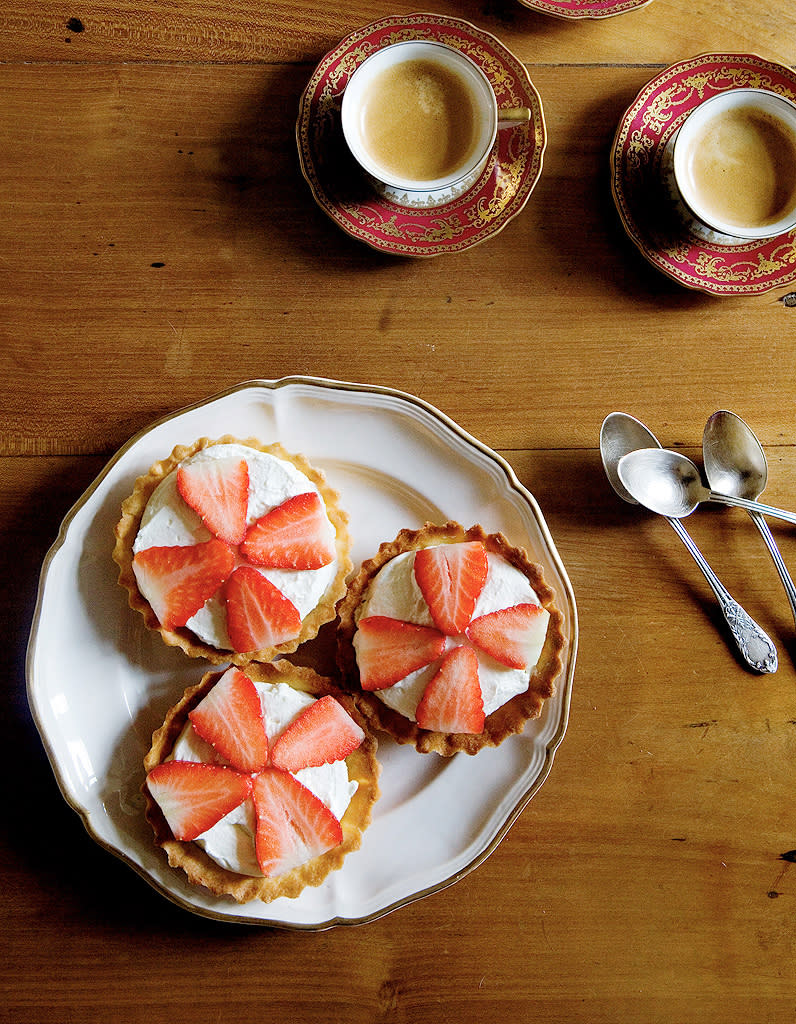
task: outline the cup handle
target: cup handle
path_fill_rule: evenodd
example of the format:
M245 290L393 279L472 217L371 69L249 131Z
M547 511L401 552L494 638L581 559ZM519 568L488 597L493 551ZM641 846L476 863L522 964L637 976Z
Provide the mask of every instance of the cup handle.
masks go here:
M514 127L520 124L525 124L530 122L531 118L531 110L526 107L508 107L498 109L498 129Z

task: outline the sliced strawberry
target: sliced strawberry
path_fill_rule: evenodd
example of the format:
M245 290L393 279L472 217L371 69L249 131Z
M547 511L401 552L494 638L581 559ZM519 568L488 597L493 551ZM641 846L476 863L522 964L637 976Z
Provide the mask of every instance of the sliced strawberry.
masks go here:
M147 787L163 813L175 839L183 841L193 840L209 829L250 795L252 788L252 778L225 766L174 760L157 765L147 776Z
M192 725L199 736L211 745L230 764L241 771L252 773L260 770L266 765L268 757L268 741L260 698L252 680L237 668L229 668L198 705L189 714Z
M308 492L289 498L280 505L272 509L250 527L241 548L242 553L253 563L274 568L295 569L318 569L333 561L336 553L333 539L322 501L316 492Z
M314 767L344 759L360 745L366 734L332 695L325 695L303 710L277 739L272 749L272 764L289 772L294 772L307 767Z
M235 456L193 462L179 467L177 471L177 489L182 498L201 518L209 530L217 537L232 545L239 545L245 537L249 486L249 475L246 461Z
M487 577L488 564L486 552L481 542L473 541L432 547L419 550L415 553L414 566L415 579L428 606L435 625L447 635L461 635L468 624Z
M254 780L253 795L256 817L255 851L260 868L266 877L278 876L326 852L339 844L343 837L340 823L326 806L309 790L290 774L278 768L266 768Z
M298 636L301 629L301 616L292 602L256 569L249 566L239 566L226 581L223 593L226 606L227 630L234 650L243 653L261 650L285 642Z
M151 606L162 626L167 629L181 628L220 587L234 569L235 557L230 547L223 541L214 538L209 541L195 545L151 547L138 552L133 558L133 568L139 588Z
M471 621L465 633L471 642L501 663L511 668L522 669L532 668L538 660L546 635L549 612L537 605L525 603L486 614Z
M446 642L444 635L434 628L422 626L384 616L371 616L359 620L356 638L357 661L362 688L370 691L387 688L402 679L410 673L428 665L443 654Z
M447 733L479 733L483 731L485 718L483 702L478 674L478 662L476 652L470 647L460 646L452 649L445 655L439 670L429 683L416 709L416 720L420 728Z

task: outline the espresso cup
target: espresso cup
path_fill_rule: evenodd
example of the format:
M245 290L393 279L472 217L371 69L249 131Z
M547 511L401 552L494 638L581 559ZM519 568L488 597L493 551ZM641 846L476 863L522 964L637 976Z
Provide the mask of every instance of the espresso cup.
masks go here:
M468 56L450 46L432 41L414 40L387 45L367 58L353 73L344 91L342 103L342 130L350 152L379 192L408 205L435 205L452 200L474 184L486 166L500 127L530 121L530 110L523 107L499 111L495 93L486 75Z
M719 233L745 239L763 239L777 236L796 226L796 105L778 94L762 89L733 89L710 97L692 111L681 126L673 144L673 167L674 179L684 204L698 221Z

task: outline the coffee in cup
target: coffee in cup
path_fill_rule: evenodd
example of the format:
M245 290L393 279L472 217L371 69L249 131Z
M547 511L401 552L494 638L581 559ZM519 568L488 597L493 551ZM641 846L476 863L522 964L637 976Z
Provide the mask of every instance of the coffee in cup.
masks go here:
M530 111L522 107L499 117L496 97L488 78L468 56L444 44L419 39L388 45L367 58L352 75L344 92L342 106L342 129L351 153L379 190L395 198L405 196L411 204L413 196L424 206L451 200L473 184L486 166L501 121L529 121Z
M674 177L684 203L698 220L719 233L749 239L774 237L796 226L796 105L778 94L760 89L737 89L724 92L705 101L693 110L680 129L674 142L673 157Z

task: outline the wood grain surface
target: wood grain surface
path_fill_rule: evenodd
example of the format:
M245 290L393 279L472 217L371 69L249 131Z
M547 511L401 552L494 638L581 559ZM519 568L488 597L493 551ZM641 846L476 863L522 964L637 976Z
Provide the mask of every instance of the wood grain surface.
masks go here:
M525 64L542 98L549 139L542 177L523 212L489 241L460 254L419 261L380 255L343 234L315 204L299 169L294 134L299 97L318 59L349 31L388 15L412 13L419 5L372 3L73 3L10 2L0 24L0 471L0 610L11 634L0 733L7 759L5 827L0 835L0 1021L18 1024L233 1022L545 1022L555 1024L790 1024L796 1020L796 819L792 808L796 751L796 629L771 560L749 518L738 510L703 509L687 525L727 586L778 643L780 670L762 679L741 669L730 647L710 589L666 522L616 499L602 473L597 442L603 416L618 408L643 418L665 444L697 457L704 420L719 407L741 413L766 446L770 503L796 507L796 310L788 288L760 297L713 298L684 289L646 264L622 230L610 192L608 153L618 121L641 87L667 64L705 51L754 52L792 66L796 61L796 9L791 0L660 0L619 18L575 23L540 15L517 2L435 3L434 12L462 18L499 37ZM245 380L308 374L398 388L426 399L507 459L541 506L578 599L580 642L568 730L548 779L492 855L461 882L365 926L306 933L214 923L178 910L90 838L59 790L25 700L25 655L42 561L66 513L118 448L153 420ZM796 571L796 531L771 521L786 562Z

